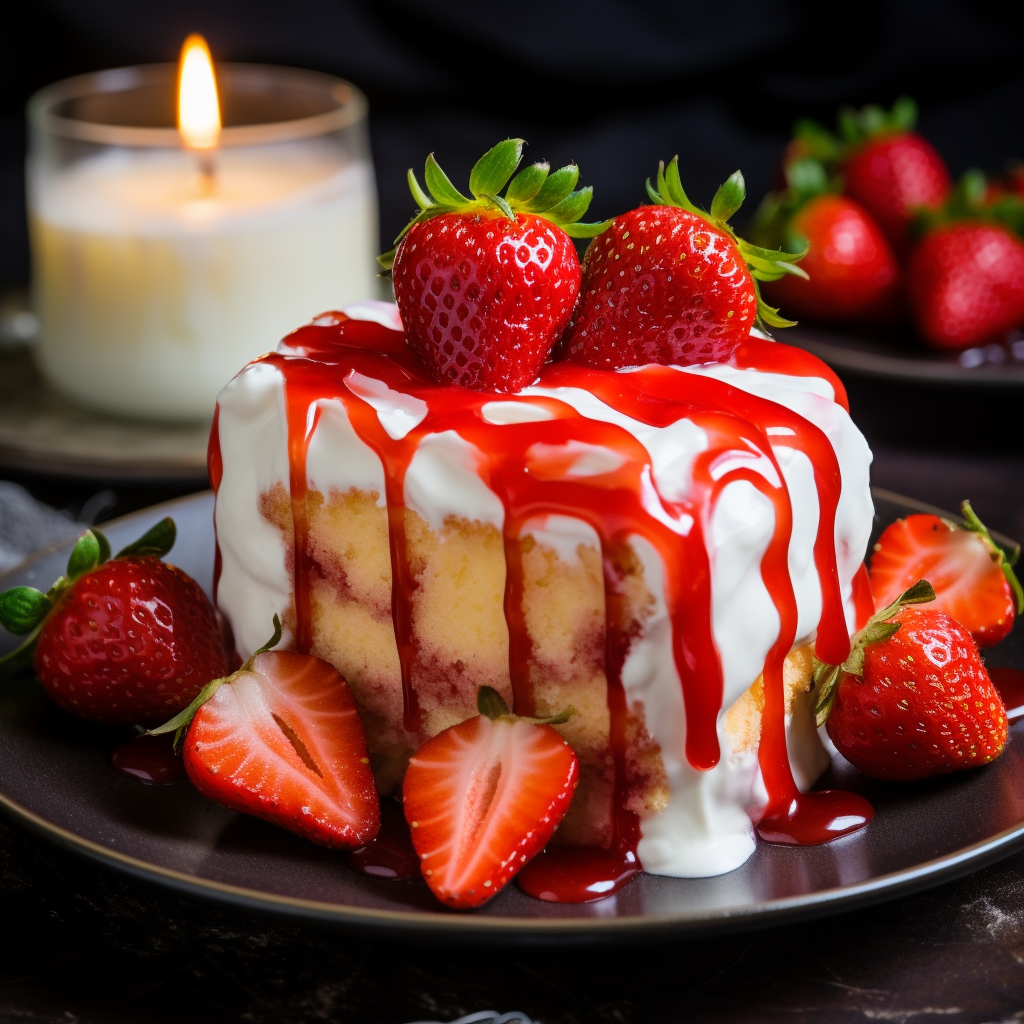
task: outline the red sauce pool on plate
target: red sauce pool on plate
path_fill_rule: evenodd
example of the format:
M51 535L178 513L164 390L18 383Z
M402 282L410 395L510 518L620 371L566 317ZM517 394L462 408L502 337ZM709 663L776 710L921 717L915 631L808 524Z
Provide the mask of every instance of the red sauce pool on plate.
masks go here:
M616 893L642 870L634 852L627 847L620 852L590 847L578 847L566 845L555 845L546 848L527 864L517 876L517 884L527 894L543 901L565 903L582 903L601 899Z
M874 810L868 801L852 792L829 791L796 794L788 803L770 808L756 825L757 834L766 842L783 845L818 845L859 830L874 818Z
M181 754L173 750L173 733L156 736L139 735L124 742L114 750L111 759L114 768L121 773L131 776L148 785L166 784L188 781Z
M384 800L381 804L381 827L377 836L371 843L351 851L347 859L348 866L354 871L365 876L393 880L408 880L420 877L419 860L412 845L408 827L401 806L392 800Z

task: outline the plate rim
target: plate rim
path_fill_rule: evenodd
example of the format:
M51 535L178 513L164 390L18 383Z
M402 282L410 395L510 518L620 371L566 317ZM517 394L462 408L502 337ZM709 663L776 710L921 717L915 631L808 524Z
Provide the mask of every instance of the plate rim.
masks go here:
M143 484L166 485L200 483L209 479L205 462L190 463L167 461L152 457L145 465L95 457L77 459L63 454L14 446L0 441L0 469L35 473L46 477L61 476L84 481L103 481L114 484Z
M739 904L704 915L655 914L610 918L546 919L484 916L445 911L379 910L285 896L192 875L136 858L89 840L44 819L0 792L0 812L56 845L105 866L190 895L251 910L268 911L293 920L324 923L344 927L372 926L378 931L411 937L442 936L448 939L574 939L595 942L617 939L693 938L697 936L760 929L867 907L955 880L1009 856L1024 845L1024 822L952 853L848 886L836 886L810 894L764 901L754 906Z
M0 813L34 835L107 868L217 904L270 913L297 923L316 923L345 928L372 927L376 933L413 940L429 937L455 942L469 939L495 942L552 941L594 943L613 941L648 941L760 929L855 910L921 891L961 877L1006 857L1024 847L1024 821L970 845L914 865L848 885L835 886L810 893L724 907L709 913L636 914L622 917L530 918L473 915L445 910L382 910L294 897L226 883L166 867L97 843L50 821L0 792ZM207 489L140 509L100 525L120 525L144 515L171 513L175 507L210 499L212 492ZM884 488L871 487L872 496L922 512L950 517L952 513ZM69 541L54 543L0 575L0 590L9 577L21 573L36 562L69 547ZM998 543L1014 543L1001 534L992 533Z
M797 335L785 334L778 339L783 342L812 353L834 369L848 371L862 376L891 381L913 382L920 385L937 387L954 386L985 389L1015 389L1024 387L1024 364L1012 368L1019 372L1009 373L995 366L967 369L955 363L915 359L908 355L866 352L830 341L833 335L842 337L844 333L841 329L801 324Z

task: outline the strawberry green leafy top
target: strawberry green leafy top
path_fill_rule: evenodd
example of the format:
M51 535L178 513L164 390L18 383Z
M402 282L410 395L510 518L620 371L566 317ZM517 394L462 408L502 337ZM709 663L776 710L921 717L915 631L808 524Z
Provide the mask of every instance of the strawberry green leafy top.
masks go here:
M741 171L736 171L720 186L712 200L710 211L702 211L688 198L681 183L676 155L666 168L664 162L659 162L655 189L648 178L647 191L651 201L657 205L681 208L709 222L732 239L751 272L757 301L758 326L790 327L796 323L780 316L777 308L768 306L761 297L758 282L780 280L786 273L805 278L809 275L795 264L808 252L806 247L800 252L787 252L759 247L741 239L727 222L740 207L745 199L745 182Z
M916 103L909 97L899 97L889 111L877 105L869 105L858 110L852 107L842 107L837 118L837 132L833 133L815 120L807 118L798 120L794 128L794 139L798 141L803 155L817 160L829 167L847 158L853 151L867 142L885 136L893 136L912 131L916 126L918 115Z
M841 665L830 665L815 658L812 685L817 691L814 708L816 724L819 728L825 724L834 704L838 685L844 674L862 676L864 671L864 652L866 647L883 642L900 630L902 623L891 621L903 606L928 603L936 599L934 588L927 580L919 580L888 606L870 617L866 624L852 637L850 654Z
M934 209L921 209L915 212L912 225L915 234L921 235L934 228L963 221L970 221L1000 224L1024 239L1024 199L1021 195L997 189L993 191L984 172L977 169L968 169L956 184L944 204Z
M507 139L493 147L476 162L470 173L469 188L472 198L465 196L455 188L432 154L427 157L424 172L427 191L421 187L412 169L407 172L410 190L420 209L395 239L393 249L377 258L386 273L393 265L398 244L414 226L439 215L451 213L497 213L514 220L519 213L535 214L553 223L573 238L591 238L605 230L611 221L580 223L592 200L592 186L575 190L580 171L574 163L552 172L547 162L534 163L515 173L521 161L524 139Z
M0 659L0 665L14 671L26 667L30 662L36 641L48 616L59 600L79 579L111 559L111 546L106 536L98 528L88 529L79 536L70 555L66 570L45 593L33 587L17 586L0 593L0 625L8 631L26 638L19 646ZM172 519L165 517L133 543L122 549L114 556L114 560L130 557L151 557L161 558L169 552L176 540L176 528Z

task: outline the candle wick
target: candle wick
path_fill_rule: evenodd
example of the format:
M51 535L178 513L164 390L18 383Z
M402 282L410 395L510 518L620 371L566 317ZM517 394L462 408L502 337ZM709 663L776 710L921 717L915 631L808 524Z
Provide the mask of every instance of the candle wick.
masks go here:
M199 187L202 197L207 198L212 196L215 190L216 178L216 167L215 150L196 150L196 155L199 174Z

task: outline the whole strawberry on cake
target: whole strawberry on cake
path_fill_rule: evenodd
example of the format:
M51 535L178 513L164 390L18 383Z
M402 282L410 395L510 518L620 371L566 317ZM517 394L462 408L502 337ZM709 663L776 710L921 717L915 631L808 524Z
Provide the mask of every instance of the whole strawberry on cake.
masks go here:
M813 663L844 664L852 634L874 611L863 563L872 523L868 446L850 418L842 385L820 360L766 338L762 328L787 322L760 299L758 282L798 273L799 254L756 248L738 239L728 222L744 199L742 175L729 177L704 214L684 193L676 160L660 168L646 204L609 222L583 223L591 197L575 166L521 165L522 141L505 140L479 160L463 195L429 157L423 188L409 172L417 214L382 261L393 273L397 305L369 301L321 315L242 370L220 395L209 451L219 552L216 598L243 660L261 647L275 614L285 623L284 646L328 661L347 680L365 730L369 761L380 794L402 798L426 882L451 906L477 906L517 875L522 889L549 900L605 896L640 870L684 877L734 870L754 852L755 832L781 843L819 843L865 824L871 807L852 794L807 792L829 762L814 725ZM572 238L593 238L581 267Z

